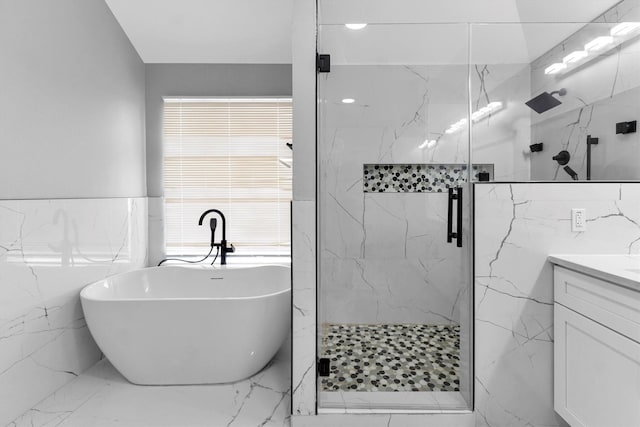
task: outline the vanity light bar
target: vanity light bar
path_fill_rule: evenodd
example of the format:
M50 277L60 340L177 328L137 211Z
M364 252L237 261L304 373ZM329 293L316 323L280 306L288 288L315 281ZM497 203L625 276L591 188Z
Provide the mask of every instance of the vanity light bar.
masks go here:
M434 146L437 142L436 140L428 140L428 139L424 141L418 148L422 149L426 148L430 148Z
M550 67L545 68L544 73L548 75L549 74L555 74L567 68L567 65L564 63L555 63L549 66Z
M613 36L622 36L627 35L639 29L640 29L640 23L636 22L624 22L617 25L610 30L610 34Z
M563 63L567 64L574 63L588 56L588 52L586 51L576 51L572 52L563 58Z
M584 50L588 52L596 51L600 50L613 43L613 37L609 36L601 36L596 38L590 42L584 45Z
M460 119L460 120L453 124L446 130L445 131L446 134L451 134L456 132L465 126L467 122L467 119Z
M471 118L472 122L477 122L490 115L500 110L504 107L503 103L498 101L490 102L490 103L476 111L471 114ZM467 124L467 119L462 119L457 122L451 125L445 132L447 134L451 134L456 132Z
M471 118L473 122L476 122L501 109L503 105L502 102L495 101L490 103L486 106L480 109L473 113L472 112Z
M584 50L575 51L564 57L562 63L554 63L544 69L544 73L547 75L560 73L566 71L570 66L575 67L591 60L594 56L590 56L590 53L598 52L598 54L610 49L620 44L634 36L634 33L640 30L640 22L623 22L610 29L610 36L599 36L584 45Z

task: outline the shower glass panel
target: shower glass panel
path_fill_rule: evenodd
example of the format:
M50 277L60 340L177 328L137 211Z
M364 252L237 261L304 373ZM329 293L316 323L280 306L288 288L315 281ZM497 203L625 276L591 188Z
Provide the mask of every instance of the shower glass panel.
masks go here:
M632 131L633 122L640 118L640 22L617 22L628 2L620 2L617 11L610 11L588 23L471 24L471 47L470 74L472 114L490 105L496 106L491 112L472 121L472 162L494 164L494 179L498 181L535 181L640 180L640 153L639 134Z
M376 24L357 31L338 24L319 26L318 53L331 55L331 72L318 74L318 219L319 268L317 352L319 361L318 392L318 411L382 411L389 410L434 411L471 409L472 373L470 177L493 173L491 165L469 164L469 27L465 24Z

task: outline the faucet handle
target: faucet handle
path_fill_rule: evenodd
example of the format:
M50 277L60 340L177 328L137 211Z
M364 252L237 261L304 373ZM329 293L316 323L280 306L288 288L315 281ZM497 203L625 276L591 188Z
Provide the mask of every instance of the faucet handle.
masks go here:
M233 244L229 244L229 248L228 246L226 252L229 253L233 253L235 252L235 248Z

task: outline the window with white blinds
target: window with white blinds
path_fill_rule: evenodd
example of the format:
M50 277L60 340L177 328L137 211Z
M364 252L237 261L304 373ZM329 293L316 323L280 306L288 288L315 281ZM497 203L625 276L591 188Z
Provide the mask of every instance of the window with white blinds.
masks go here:
M292 137L292 99L261 98L257 99L167 99L164 103L163 138L163 177L165 204L165 242L167 255L205 255L210 245L210 230L208 216L201 227L197 224L200 216L205 210L213 208L221 210L226 218L226 240L236 246L236 255L288 255L290 251L290 238L291 162L292 152L287 146ZM218 217L216 243L222 239L222 224Z

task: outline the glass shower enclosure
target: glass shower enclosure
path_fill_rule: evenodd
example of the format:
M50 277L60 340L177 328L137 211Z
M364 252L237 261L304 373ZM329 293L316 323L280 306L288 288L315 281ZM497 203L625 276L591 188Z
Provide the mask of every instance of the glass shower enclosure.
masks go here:
M360 32L341 25L320 25L317 52L330 55L330 72L318 74L318 257L318 411L451 411L472 409L472 342L470 180L492 178L492 164L471 164L469 129L469 27L465 24L375 24Z
M473 187L485 180L505 183L539 181L609 181L639 179L637 119L640 109L640 19L635 2L623 1L604 11L593 9L579 21L566 22L420 23L378 23L355 29L328 19L318 26L317 52L330 55L330 71L317 73L317 162L318 274L317 387L319 412L394 412L464 411L473 409L473 305L480 307L487 292L505 292L479 283L473 296ZM505 280L506 291L521 295L517 284ZM517 318L505 317L504 322L519 322Z

